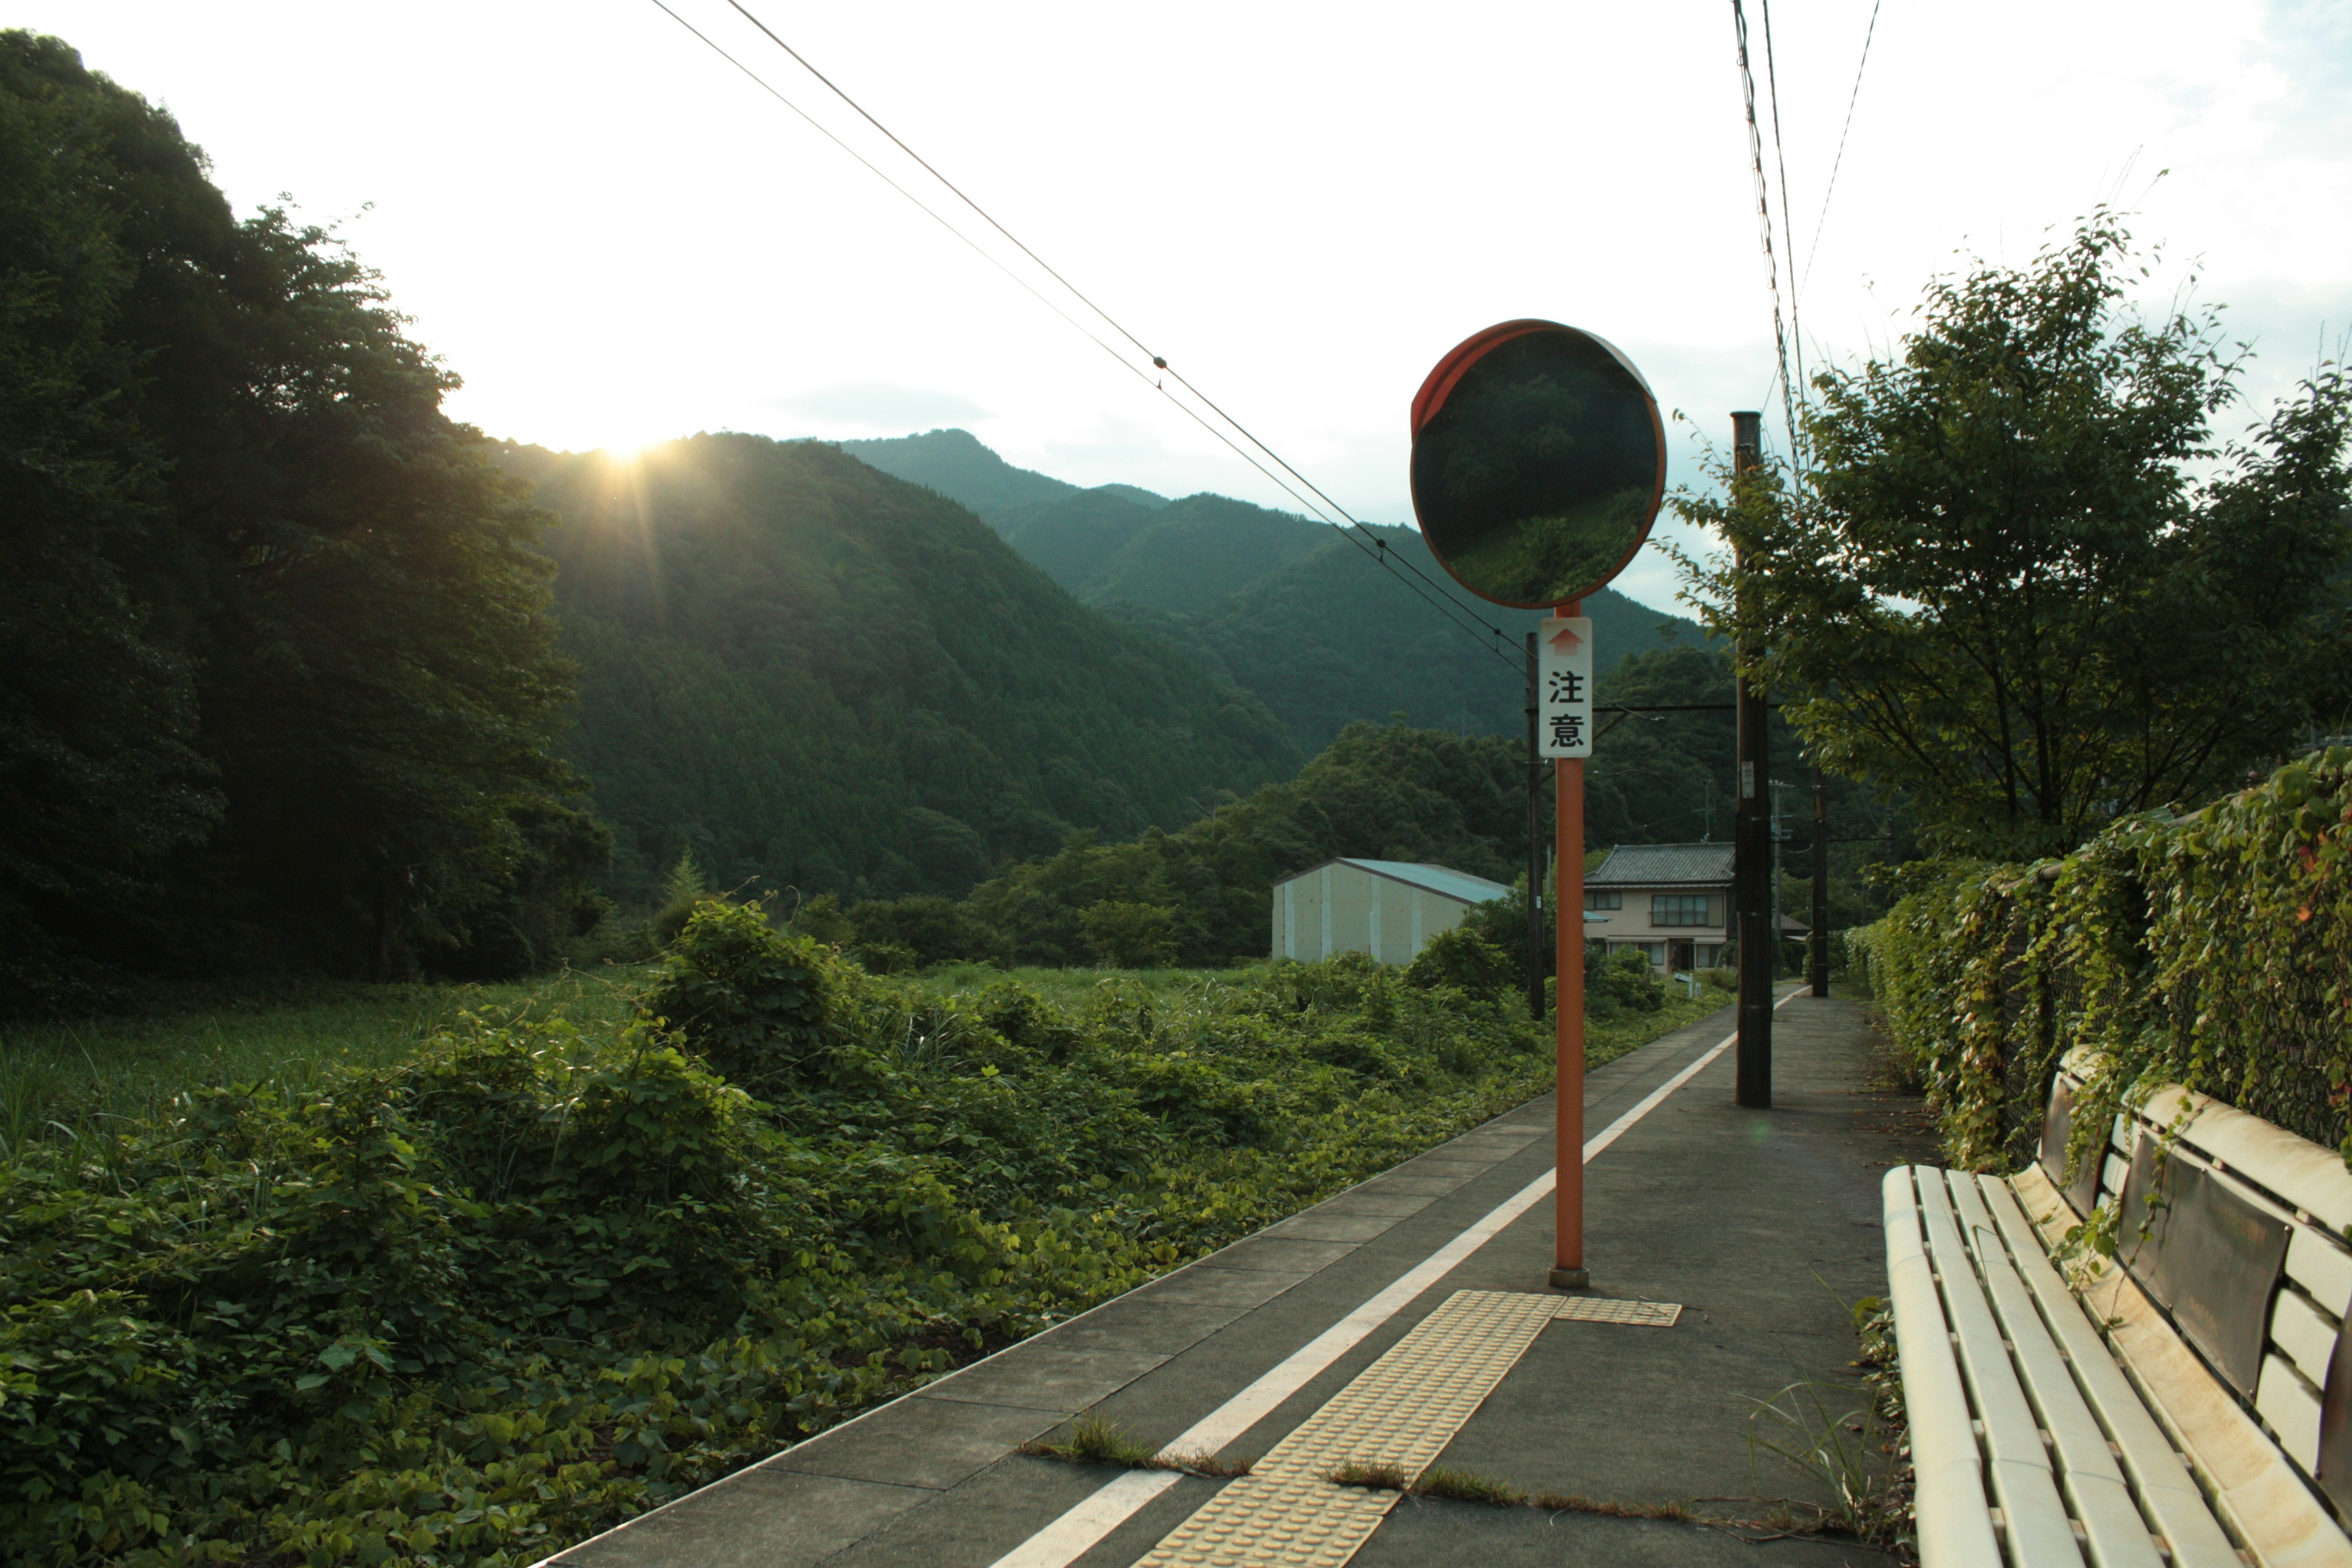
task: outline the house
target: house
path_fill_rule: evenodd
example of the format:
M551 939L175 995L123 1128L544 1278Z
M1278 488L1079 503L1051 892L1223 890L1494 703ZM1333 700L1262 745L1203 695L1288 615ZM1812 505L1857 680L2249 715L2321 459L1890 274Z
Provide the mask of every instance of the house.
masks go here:
M1715 967L1726 961L1726 948L1732 939L1733 847L1728 844L1622 845L1584 878L1588 939L1604 939L1612 952L1629 947L1642 950L1654 964L1669 973ZM1809 935L1809 927L1784 914L1780 921L1783 939Z
M1474 906L1508 895L1508 887L1442 866L1342 857L1276 882L1272 890L1272 954L1313 963L1344 952L1368 952L1386 963L1409 963L1433 936L1458 925Z
M1588 916L1588 936L1603 938L1612 952L1629 947L1638 948L1668 973L1718 965L1729 936L1733 885L1733 847L1728 844L1620 845L1600 867L1586 872L1584 901ZM1591 921L1597 914L1606 924Z

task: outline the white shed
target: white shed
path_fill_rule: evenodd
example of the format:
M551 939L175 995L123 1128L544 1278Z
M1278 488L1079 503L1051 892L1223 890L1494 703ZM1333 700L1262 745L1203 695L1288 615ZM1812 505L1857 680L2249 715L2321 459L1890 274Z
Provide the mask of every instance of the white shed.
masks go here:
M1272 889L1272 954L1313 963L1344 952L1367 952L1386 963L1408 963L1435 934L1458 925L1472 907L1508 895L1508 887L1438 865L1339 858L1276 882Z

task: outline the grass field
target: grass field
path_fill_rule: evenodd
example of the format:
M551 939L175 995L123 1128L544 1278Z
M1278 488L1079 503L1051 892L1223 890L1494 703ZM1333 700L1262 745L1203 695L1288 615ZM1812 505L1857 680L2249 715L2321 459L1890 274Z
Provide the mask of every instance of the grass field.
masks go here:
M192 986L156 991L137 1013L56 1024L0 1025L0 1157L30 1141L66 1136L111 1118L139 1118L193 1088L261 1082L299 1095L338 1069L390 1065L465 1013L528 1006L535 1016L562 1016L584 1026L623 1023L654 965L608 965L508 984L375 985L323 981ZM985 964L956 963L893 982L910 992L931 996L970 994L1000 979L1015 979L1070 1010L1147 1004L1167 1015L1213 1005L1218 991L1249 982L1264 964L1224 970L995 969ZM1729 1003L1729 994L1703 987L1694 1002L1675 985L1660 1013L1626 1013L1588 1026L1588 1063L1595 1068Z
M299 1094L337 1068L375 1067L396 1061L465 1013L528 1005L537 1015L561 1014L584 1025L625 1020L651 966L632 964L490 984L373 984L323 981L223 983L155 989L137 1013L59 1023L0 1025L0 1155L31 1139L63 1136L104 1119L142 1116L193 1087L266 1082Z

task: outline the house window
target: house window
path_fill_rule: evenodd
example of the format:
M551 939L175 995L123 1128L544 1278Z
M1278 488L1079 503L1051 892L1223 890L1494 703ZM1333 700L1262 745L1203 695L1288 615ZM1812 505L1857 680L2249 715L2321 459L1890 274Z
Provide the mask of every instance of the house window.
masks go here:
M1587 890L1584 896L1585 910L1593 911L1621 910L1622 906L1622 892L1614 890L1605 891Z
M1706 895L1675 895L1658 894L1652 897L1651 924L1657 927L1690 927L1706 926L1715 923L1708 919L1710 900Z

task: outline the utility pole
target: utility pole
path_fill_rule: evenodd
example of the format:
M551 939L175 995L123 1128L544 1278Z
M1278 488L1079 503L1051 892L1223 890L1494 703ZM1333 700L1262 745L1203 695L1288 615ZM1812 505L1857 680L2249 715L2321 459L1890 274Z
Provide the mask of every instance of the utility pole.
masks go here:
M1810 991L1814 997L1829 996L1829 853L1825 778L1818 765L1811 768L1812 808L1811 855L1811 939L1810 950Z
M1538 722L1539 715L1538 636L1530 630L1525 638L1527 747L1527 833L1528 899L1526 928L1526 988L1530 1017L1539 1022L1545 1015L1544 990L1543 914L1540 901L1544 870L1544 842L1540 808L1540 790L1544 771L1539 750Z
M1771 971L1776 981L1783 931L1782 910L1781 852L1785 833L1781 819L1781 792L1788 786L1780 780L1770 782L1769 833L1770 849L1769 861L1769 925L1771 947Z
M1768 929L1771 901L1767 836L1769 830L1763 791L1769 782L1768 714L1761 696L1744 675L1736 681L1737 756L1735 821L1735 885L1739 954L1736 1100L1743 1108L1768 1108L1771 1105L1772 935ZM1760 412L1737 410L1734 414L1734 488L1760 463ZM1762 651L1744 643L1739 651L1743 664ZM1746 563L1735 560L1737 573Z

